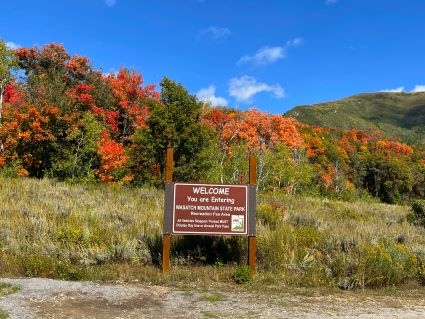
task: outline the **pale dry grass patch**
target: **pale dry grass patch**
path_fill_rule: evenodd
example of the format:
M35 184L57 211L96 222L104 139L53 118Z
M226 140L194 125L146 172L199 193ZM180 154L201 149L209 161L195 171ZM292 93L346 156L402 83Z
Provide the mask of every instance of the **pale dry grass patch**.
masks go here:
M238 262L245 263L247 249L246 240L173 236L172 245L172 264L176 271L164 278L159 272L162 232L164 191L147 188L130 189L109 187L104 185L73 185L46 179L8 178L0 177L0 274L35 276L45 276L69 279L121 279L138 277L145 281L161 282L168 280L198 281L203 277L218 281L231 281ZM366 202L346 202L317 198L294 197L276 193L258 194L257 219L258 258L259 280L281 282L305 286L346 286L350 288L368 285L373 286L397 284L417 276L413 266L418 256L425 261L425 229L406 222L409 207ZM212 278L210 272L214 264L218 275ZM380 266L368 274L367 269L376 264ZM425 263L420 271L425 279Z
M162 202L163 192L153 189L121 189L98 185L71 185L50 180L18 179L0 178L0 246L2 255L11 255L19 257L31 255L57 259L65 259L81 265L98 264L106 262L148 262L151 258L145 243L147 237L159 236L162 231L163 206Z
M417 227L407 221L406 217L409 212L410 207L376 203L331 201L326 199L312 198L304 198L288 196L284 197L270 195L266 195L260 198L259 203L275 203L283 208L283 217L282 221L298 226L311 226L316 228L328 238L344 240L355 240L359 242L368 242L373 243L378 241L383 238L394 239L399 237L408 245L425 245L425 228Z
M258 210L259 223L258 224L259 251L263 269L279 273L288 281L297 285L316 286L325 285L338 286L344 289L351 289L357 287L384 287L401 284L422 276L422 271L425 258L425 229L413 225L406 220L410 207L367 202L346 202L317 198L306 198L286 196L279 194L260 194ZM271 209L280 213L270 227Z

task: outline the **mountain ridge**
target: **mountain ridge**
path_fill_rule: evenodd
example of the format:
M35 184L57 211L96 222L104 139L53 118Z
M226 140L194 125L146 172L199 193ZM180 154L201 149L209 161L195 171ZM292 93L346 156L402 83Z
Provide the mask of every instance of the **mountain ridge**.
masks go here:
M425 92L407 93L378 92L374 93L361 93L338 100L318 103L310 105L301 105L294 108L283 115L292 117L299 121L307 124L346 130L353 129L364 130L369 132L379 130L386 138L395 139L410 144L425 145Z

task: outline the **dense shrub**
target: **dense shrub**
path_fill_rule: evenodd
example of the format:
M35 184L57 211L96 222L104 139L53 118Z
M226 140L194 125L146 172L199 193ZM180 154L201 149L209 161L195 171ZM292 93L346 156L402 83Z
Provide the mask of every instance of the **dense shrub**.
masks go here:
M236 283L241 284L247 283L251 281L252 278L249 266L240 266L236 268L233 275L233 279Z
M361 283L362 287L377 288L395 286L403 283L410 279L414 279L416 277L417 265L417 257L409 251L405 245L388 243L384 241L376 245L364 244L360 251L359 262L359 267L357 275Z
M413 200L411 204L411 211L407 217L410 222L421 226L425 227L425 200Z

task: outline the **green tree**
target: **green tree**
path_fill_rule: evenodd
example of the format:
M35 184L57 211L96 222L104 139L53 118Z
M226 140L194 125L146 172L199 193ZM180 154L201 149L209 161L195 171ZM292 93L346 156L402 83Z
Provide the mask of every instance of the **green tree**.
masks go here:
M140 184L147 183L155 185L161 185L165 168L165 152L168 146L174 148L174 180L179 181L195 181L204 180L209 166L209 158L207 149L209 145L211 130L200 122L202 103L198 102L195 96L190 95L183 86L165 77L160 83L161 89L160 101L153 100L147 101L149 114L145 127L137 129L132 138L134 145L131 150L132 165L135 182Z
M413 178L413 189L414 195L420 198L425 198L425 162L418 161L415 165L412 166Z
M71 181L76 181L91 182L95 181L96 177L95 173L100 161L99 157L97 153L99 139L101 138L102 126L96 119L93 114L86 113L80 122L71 129L64 142L64 146L63 151L54 158L52 162L52 166L48 173L49 176Z
M294 160L293 160L291 151L285 144L279 144L273 149L267 150L264 156L265 166L264 179L260 181L259 186L263 189L285 189L287 193L295 194L312 188L312 183L317 174L315 174L313 166L299 155L298 163Z
M367 152L362 158L362 166L364 167L363 178L363 185L372 195L380 198L384 202L391 203L395 203L410 195L413 187L413 175L411 170L407 161L399 157L387 157L383 154L377 153L371 153Z

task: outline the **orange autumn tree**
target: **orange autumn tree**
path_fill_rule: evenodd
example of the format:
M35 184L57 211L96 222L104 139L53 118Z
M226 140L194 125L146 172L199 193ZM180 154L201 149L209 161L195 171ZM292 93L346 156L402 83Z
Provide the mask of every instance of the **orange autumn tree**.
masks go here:
M9 89L8 94L6 98L3 112L4 120L0 129L0 138L3 142L4 146L4 150L0 155L0 166L4 166L7 163L11 164L14 169L18 174L27 176L31 174L37 176L43 169L46 162L44 161L45 151L52 142L56 141L56 137L52 133L52 128L55 124L59 113L59 109L46 103L38 107L25 101L22 94L18 90L14 84Z
M109 119L113 118L116 123L113 127L113 131L117 131L121 142L125 142L128 137L133 134L135 130L145 126L145 120L148 115L147 102L150 99L159 100L159 95L154 85L149 85L143 86L143 79L142 75L133 70L131 71L122 67L118 73L111 73L104 78L111 86L114 99L114 105L109 112L115 112L107 114L107 110L97 108L96 112L103 113L104 118Z
M92 76L93 72L88 59L77 55L71 56L61 44L51 43L40 47L28 48L21 48L14 51L19 66L25 74L24 81L21 86L25 100L30 101L34 109L45 118L50 116L49 109L55 109L55 118L49 121L49 133L52 138L43 148L43 155L38 170L29 171L31 176L54 176L62 179L87 178L98 160L93 156L97 153L92 149L92 140L99 134L89 134L87 126L89 121L85 105L87 101L83 100L83 94L81 101L76 101L70 94L73 88L77 88L88 84ZM31 150L31 143L26 146Z
M41 170L36 176L48 175L66 179L90 181L96 176L101 181L117 183L121 177L128 183L129 177L120 173L128 162L127 149L131 145L130 138L135 130L145 125L145 120L148 115L146 104L147 100L160 98L153 85L144 86L142 76L136 72L123 68L117 73L106 75L92 69L87 58L68 54L63 45L52 43L41 47L17 49L15 53L19 65L26 75L25 96L34 101L33 105L41 112L45 111L40 106L46 104L59 109L51 134L56 139L46 151Z
M374 150L378 152L382 152L388 156L392 155L396 155L411 156L414 152L412 148L406 144L398 142L399 141L382 140L378 140L374 146Z
M295 150L303 146L303 141L297 127L299 124L296 120L277 115L272 115L268 113L253 109L244 112L228 109L208 108L204 111L203 118L203 122L209 125L216 131L222 155L220 161L220 181L224 180L226 161L229 163L230 169L231 180L240 182L244 181L246 173L239 170L243 161L237 158L241 153L254 152L258 155L259 161L259 178L260 184L266 175L264 156L266 152L272 151L279 145L284 145L291 150Z
M297 128L299 124L296 120L278 115L274 115L254 109L243 112L231 110L223 110L215 108L205 110L202 121L215 129L219 135L221 145L225 148L229 148L231 143L238 141L242 141L246 143L251 151L262 151L281 143L285 144L291 149L299 147L303 144L303 139Z
M99 141L98 148L98 152L101 158L100 166L97 173L99 178L102 182L106 182L110 184L122 184L130 182L133 178L126 167L126 164L128 160L128 157L125 153L123 145L119 143L112 140L109 134L106 130L102 130L102 137Z
M99 142L99 146L98 153L101 158L100 168L97 172L99 179L106 182L116 184L128 183L133 179L133 175L128 172L127 164L129 163L129 156L126 154L128 150L133 150L131 139L137 129L146 127L146 120L149 114L147 105L151 99L157 101L159 100L159 94L156 90L154 85L149 85L143 86L143 79L142 75L136 72L121 68L118 73L114 73L100 77L101 81L109 87L111 91L111 98L107 106L96 105L95 101L89 102L92 112L101 119L107 129L103 131L102 138Z
M141 73L123 68L115 73L105 74L100 70L93 69L88 58L69 54L63 45L53 43L38 47L14 50L17 64L24 76L17 84L11 79L3 91L4 117L0 132L1 150L0 155L0 168L2 172L12 172L37 177L50 176L63 180L90 182L99 181L116 185L127 183L134 185L161 185L164 165L163 154L167 146L174 145L176 152L176 174L182 179L231 183L247 183L247 154L258 155L258 182L261 189L280 190L293 194L309 192L346 199L364 189L386 201L404 200L424 193L423 178L424 149L384 138L381 132L346 131L306 125L284 116L271 114L254 109L244 111L226 108L212 108L202 104L181 85L166 78L161 83L161 92L157 92L153 85L145 85Z

